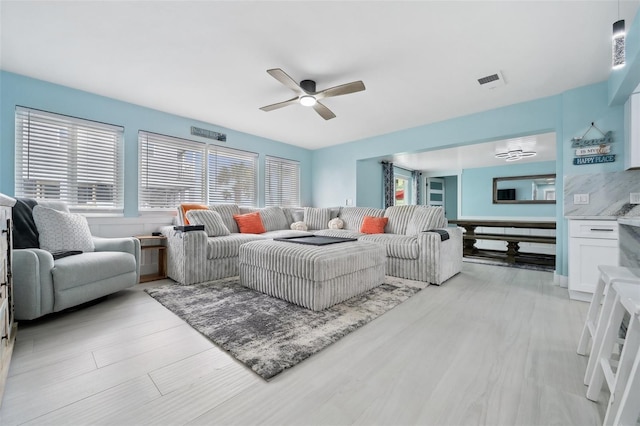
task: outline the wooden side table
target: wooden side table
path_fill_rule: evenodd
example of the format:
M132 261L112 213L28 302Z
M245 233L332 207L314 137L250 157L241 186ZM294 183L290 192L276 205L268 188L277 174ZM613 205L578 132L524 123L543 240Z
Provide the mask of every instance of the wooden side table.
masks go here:
M134 236L140 241L142 253L146 250L153 250L157 251L158 257L158 269L156 273L146 274L140 276L140 283L141 283L167 278L166 268L167 252L166 242L167 238L164 236L157 236L145 235L143 236Z

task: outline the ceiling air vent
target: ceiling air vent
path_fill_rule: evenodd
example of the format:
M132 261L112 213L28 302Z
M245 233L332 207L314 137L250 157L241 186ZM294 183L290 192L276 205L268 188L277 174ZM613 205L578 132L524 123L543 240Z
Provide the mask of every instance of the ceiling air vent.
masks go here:
M484 88L491 89L501 86L505 85L504 79L500 71L496 73L478 79L478 83Z

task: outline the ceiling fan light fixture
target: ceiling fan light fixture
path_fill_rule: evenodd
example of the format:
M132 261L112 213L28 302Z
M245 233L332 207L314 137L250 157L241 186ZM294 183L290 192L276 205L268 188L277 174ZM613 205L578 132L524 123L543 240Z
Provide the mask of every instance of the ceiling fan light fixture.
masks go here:
M316 98L310 95L304 95L300 97L299 101L301 105L308 107L314 106L317 103Z

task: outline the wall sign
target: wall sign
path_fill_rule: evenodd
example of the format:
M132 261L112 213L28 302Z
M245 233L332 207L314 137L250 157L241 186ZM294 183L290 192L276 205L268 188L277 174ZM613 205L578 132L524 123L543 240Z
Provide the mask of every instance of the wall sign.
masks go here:
M579 148L575 150L575 155L577 156L596 155L609 154L612 148L608 145L601 145L596 147Z
M573 160L573 165L583 165L609 163L615 161L615 155L611 154L611 148L609 144L613 143L613 136L612 131L603 132L592 122L587 131L580 137L575 137L571 139L572 143L572 148L578 148L574 151L576 156ZM602 137L593 139L585 139L586 135L594 129L598 131Z
M199 127L191 126L191 135L207 138L216 140L222 142L226 142L226 134L221 133L200 128Z
M613 143L613 136L611 131L608 131L605 135L604 133L602 138L593 139L573 138L572 141L572 148L576 148L590 146L596 146L604 144Z
M597 156L592 156L578 157L573 159L573 164L576 165L597 164L613 162L615 161L615 155L595 155Z

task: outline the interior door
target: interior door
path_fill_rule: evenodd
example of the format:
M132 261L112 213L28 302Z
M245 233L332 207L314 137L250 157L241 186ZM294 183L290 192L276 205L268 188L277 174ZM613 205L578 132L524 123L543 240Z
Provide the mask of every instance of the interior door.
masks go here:
M429 206L444 206L445 198L444 178L434 178L430 177L426 179L426 204Z

